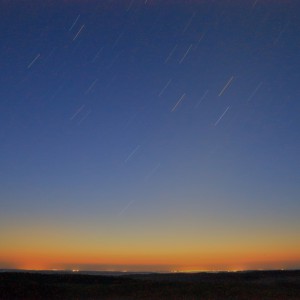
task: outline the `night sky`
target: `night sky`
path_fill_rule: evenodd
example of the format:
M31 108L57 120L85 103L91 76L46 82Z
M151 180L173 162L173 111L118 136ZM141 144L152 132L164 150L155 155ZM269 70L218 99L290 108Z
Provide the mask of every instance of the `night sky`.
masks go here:
M300 268L300 137L300 2L296 0L98 0L38 1L0 0L0 11L0 268L171 271Z

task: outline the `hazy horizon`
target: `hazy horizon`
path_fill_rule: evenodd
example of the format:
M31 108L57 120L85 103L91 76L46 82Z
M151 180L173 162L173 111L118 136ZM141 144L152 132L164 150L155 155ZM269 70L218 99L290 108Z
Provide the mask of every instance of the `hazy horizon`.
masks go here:
M159 265L151 264L153 265L121 265L81 264L55 264L46 268L38 267L40 268L19 268L18 265L3 265L0 270L35 271L76 272L114 272L118 273L135 272L139 273L148 272L169 273L184 272L188 273L201 272L226 272L249 271L275 271L279 270L283 271L300 270L300 264L297 262L282 263L274 262L273 263L253 264L248 266L244 265L243 267L223 265L202 265L202 267L192 266L166 265L163 264Z

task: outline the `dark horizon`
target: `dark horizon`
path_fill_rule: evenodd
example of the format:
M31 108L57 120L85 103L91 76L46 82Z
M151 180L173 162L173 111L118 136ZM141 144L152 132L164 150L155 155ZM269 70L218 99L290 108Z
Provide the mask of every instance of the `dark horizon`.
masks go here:
M156 300L169 298L174 300L185 299L189 300L196 299L208 299L215 300L219 299L230 300L234 299L247 300L279 300L284 299L295 300L299 300L300 290L300 271L254 271L250 272L235 272L183 274L184 273L160 274L156 273L142 274L121 274L121 276L108 276L100 274L42 273L0 273L0 299L24 299L28 300L37 299L100 299L115 300L156 299Z

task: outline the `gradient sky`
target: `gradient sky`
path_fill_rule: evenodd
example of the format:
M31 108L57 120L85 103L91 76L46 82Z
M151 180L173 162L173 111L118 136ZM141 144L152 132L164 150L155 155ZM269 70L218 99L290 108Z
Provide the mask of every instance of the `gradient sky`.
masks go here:
M0 212L0 268L119 270L223 270L265 268L300 268L300 158L300 101L300 4L298 0L223 0L165 1L161 0L45 1L2 1L0 5Z

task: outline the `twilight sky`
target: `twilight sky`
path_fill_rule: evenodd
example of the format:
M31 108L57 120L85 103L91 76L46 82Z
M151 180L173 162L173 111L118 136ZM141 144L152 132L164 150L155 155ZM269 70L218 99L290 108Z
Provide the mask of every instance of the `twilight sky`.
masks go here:
M300 80L300 4L298 0L173 0L82 0L10 1L0 0L0 237L0 268L122 270L221 270L264 268L300 268L300 158Z

